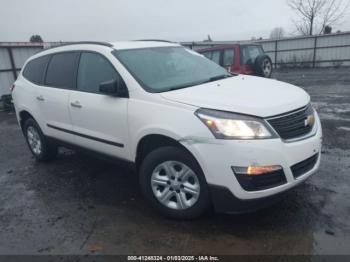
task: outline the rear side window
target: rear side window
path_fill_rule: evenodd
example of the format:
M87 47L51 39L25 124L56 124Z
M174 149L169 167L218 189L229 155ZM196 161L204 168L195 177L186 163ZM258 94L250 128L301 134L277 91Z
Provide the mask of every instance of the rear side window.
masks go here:
M32 60L28 62L25 68L24 67L23 76L29 81L39 85L43 84L43 80L46 68L49 58L49 56L43 56Z
M75 81L77 61L79 53L74 52L69 52L65 53L60 53L52 55L52 57L49 63L46 75L45 85L53 87L71 89L75 88Z
M223 59L223 66L230 66L234 64L234 49L226 49L224 50Z
M77 89L83 91L95 93L99 93L99 85L103 82L114 80L119 77L116 71L110 62L106 58L101 55L94 53L90 53L86 52L81 54L78 72L77 83Z
M212 54L212 52L205 52L201 54L203 55L207 58L211 60Z
M215 51L211 51L203 52L202 55L203 55L207 58L211 60L217 64L220 65L221 53L220 49Z
M220 65L220 59L221 51L214 51L212 52L212 56L211 60L217 64Z

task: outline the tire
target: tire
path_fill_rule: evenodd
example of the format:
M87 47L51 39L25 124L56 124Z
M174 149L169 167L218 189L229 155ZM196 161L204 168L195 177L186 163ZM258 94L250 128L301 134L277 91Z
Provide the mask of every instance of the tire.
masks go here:
M188 152L183 149L176 147L162 147L153 151L146 156L141 165L139 171L141 188L144 194L154 208L163 215L170 218L179 219L192 219L200 216L210 209L210 202L208 186L203 173L195 158ZM161 203L161 195L165 200ZM163 184L157 184L159 180ZM180 178L183 178L180 183ZM157 180L157 183L153 182ZM167 195L169 197L163 197Z
M23 132L27 142L29 148L36 160L40 162L44 162L49 161L53 159L57 156L58 149L57 145L53 144L43 133L39 126L35 120L30 118L25 121L23 128Z
M259 76L267 78L271 78L272 72L272 62L269 56L265 55L261 55L257 57L254 64L254 72L256 76Z

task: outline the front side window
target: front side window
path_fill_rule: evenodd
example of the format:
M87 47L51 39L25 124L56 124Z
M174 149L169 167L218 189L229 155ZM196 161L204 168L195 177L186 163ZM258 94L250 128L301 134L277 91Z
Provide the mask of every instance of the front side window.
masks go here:
M75 88L75 81L77 61L79 53L73 52L69 52L65 53L58 53L53 55L50 61L47 71L46 76L45 85L53 87L71 89Z
M197 85L203 83L217 80L221 78L232 76L223 68L195 52L181 47L157 47L155 48L150 48L134 49L113 51L113 53L141 85L146 90L150 92L163 92Z
M39 85L43 84L43 80L45 72L46 67L49 59L49 56L46 55L32 60L28 62L28 63L24 69L23 74L24 77L31 82Z
M99 85L103 82L114 80L118 77L116 71L109 61L106 58L99 54L86 52L81 54L78 72L77 83L77 89L83 91L95 93L99 93Z

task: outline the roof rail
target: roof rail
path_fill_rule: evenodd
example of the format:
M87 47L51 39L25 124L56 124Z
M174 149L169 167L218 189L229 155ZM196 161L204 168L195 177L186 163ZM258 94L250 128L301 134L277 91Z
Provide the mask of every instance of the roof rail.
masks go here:
M112 44L107 42L91 41L79 41L75 42L65 42L61 44L57 45L44 49L45 50L51 49L59 47L72 45L87 44L97 45L101 45L109 47L113 47L113 45Z
M133 40L136 41L149 41L162 42L171 43L175 43L173 42L168 40L156 39L143 39L139 40Z

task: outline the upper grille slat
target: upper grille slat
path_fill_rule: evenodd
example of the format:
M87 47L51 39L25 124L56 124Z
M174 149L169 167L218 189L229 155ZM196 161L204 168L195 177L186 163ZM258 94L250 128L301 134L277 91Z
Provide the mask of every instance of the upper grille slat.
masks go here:
M312 131L313 125L305 125L305 121L307 120L309 116L313 114L313 110L310 104L304 108L293 113L289 113L268 119L267 120L270 124L280 136L281 138L286 140L290 139L294 139L306 135Z
M278 126L284 126L285 124L294 123L299 123L301 119L302 120L303 120L307 117L305 115L301 115L296 117L291 116L290 118L285 118L270 120L270 122Z

